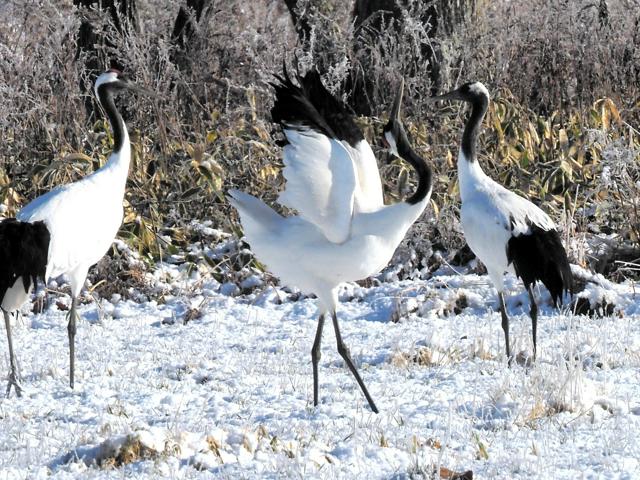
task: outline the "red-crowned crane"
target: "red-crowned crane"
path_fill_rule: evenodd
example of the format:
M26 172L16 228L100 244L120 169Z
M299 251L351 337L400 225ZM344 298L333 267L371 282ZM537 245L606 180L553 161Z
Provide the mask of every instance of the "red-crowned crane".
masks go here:
M537 350L537 307L532 287L538 279L547 287L556 306L560 305L565 292L572 293L573 281L571 269L556 226L549 216L530 201L510 191L487 176L478 163L476 144L479 131L489 104L489 92L481 82L471 82L448 93L430 98L434 100L458 100L471 104L471 112L464 129L457 163L461 200L461 221L466 241L473 252L486 266L490 279L497 290L504 333L507 359L510 365L509 323L504 300L503 276L505 272L515 273L523 282L530 297L530 315L532 320L533 358L535 362Z
M319 307L319 319L311 353L314 385L314 405L318 405L318 365L321 354L321 341L325 317L331 315L336 336L338 351L358 383L373 412L379 412L354 364L340 332L336 310L338 305L337 288L341 282L355 281L371 276L385 267L409 228L425 209L431 195L431 170L428 164L414 153L406 141L406 135L401 135L394 151L411 164L418 174L418 186L416 192L404 202L384 206L380 177L375 157L370 146L344 105L325 88L317 71L312 70L303 76L297 75L297 86L285 71L274 86L276 99L271 112L273 120L282 126L287 143L284 149L284 175L287 185L277 202L298 211L298 216L282 217L258 198L236 190L229 190L229 201L238 210L245 235L257 257L286 284L317 295ZM395 100L390 121L385 130L403 131L399 116L403 90L402 85Z
M113 130L114 149L105 165L96 171L76 182L59 186L32 201L21 209L17 216L17 220L45 227L50 237L44 279L66 275L70 281L72 301L68 317L68 329L70 360L70 387L74 388L75 354L74 340L79 316L77 312L77 300L85 281L89 268L100 260L110 247L122 222L123 214L123 199L131 155L131 148L125 124L115 105L114 94L124 89L150 93L130 81L119 71L109 70L98 77L95 83L95 95L106 114ZM36 252L39 256L41 251L27 248L23 256ZM10 383L15 375L13 359ZM20 246L12 245L6 248L19 250ZM12 292L19 287L19 282L13 284ZM11 309L19 308L14 301ZM30 270L24 274L33 276ZM26 281L23 289L28 290Z

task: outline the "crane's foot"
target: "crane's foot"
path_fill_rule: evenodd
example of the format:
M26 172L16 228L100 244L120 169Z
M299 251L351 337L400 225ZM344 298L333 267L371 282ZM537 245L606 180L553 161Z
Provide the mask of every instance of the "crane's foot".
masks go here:
M2 310L5 321L5 325L8 342L10 370L6 394L7 398L9 397L12 385L13 387L14 385L17 396L21 398L22 392L22 388L20 384L16 359L14 352L11 331L11 324L9 312Z
M12 386L14 387L17 397L21 397L23 391L19 377L15 371L16 370L12 370L9 375L9 377L6 392L6 397L9 398Z
M516 364L527 369L529 369L533 367L535 361L533 357L527 352L525 351L521 351L516 355L515 360Z

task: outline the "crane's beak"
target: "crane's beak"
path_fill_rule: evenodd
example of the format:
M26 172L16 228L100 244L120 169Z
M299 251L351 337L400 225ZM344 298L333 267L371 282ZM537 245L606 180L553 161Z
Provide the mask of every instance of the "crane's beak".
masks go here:
M399 156L397 142L401 141L401 138L404 133L400 116L400 109L402 102L404 87L404 79L401 79L400 86L396 95L385 131L382 137L382 143L386 149L388 149L392 155ZM391 161L391 157L389 157L389 161Z
M404 80L402 77L399 89L396 95L390 116L390 120L395 120L399 122L400 120L400 109L402 102L404 86Z
M463 100L463 99L458 89L457 89L441 95L439 95L433 96L428 99L428 102L442 101L447 100Z
M118 77L121 87L137 93L156 98L159 97L158 93L151 90L143 87L131 80L126 76L121 73Z
M148 96L152 97L157 98L159 97L158 93L143 87L131 82L127 83L127 88L134 92L142 94Z

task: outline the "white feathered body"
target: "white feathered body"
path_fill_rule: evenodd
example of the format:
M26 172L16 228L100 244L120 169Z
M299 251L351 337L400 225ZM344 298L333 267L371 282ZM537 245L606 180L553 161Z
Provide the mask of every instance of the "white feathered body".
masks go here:
M371 212L380 209L384 204L381 180L377 163L371 147L367 141L359 141L353 149L348 143L344 142L342 144L349 153L354 163L355 171L356 188L354 194L354 208L356 212Z
M51 235L46 277L47 279L65 274L69 276L72 283L73 294L77 296L82 287L89 267L98 262L108 250L121 225L123 217L123 207L122 203L130 160L130 146L127 133L125 128L123 146L121 150L112 154L106 164L97 171L76 182L58 187L39 197L21 209L17 216L20 221L34 222L40 220L44 221Z
M26 292L25 290L23 281L23 277L17 277L12 286L7 289L1 302L0 306L4 311L11 312L19 309L26 301L28 299L32 289L31 284Z
M326 311L336 310L337 302L335 288L342 282L360 280L375 274L386 266L408 229L421 214L429 200L430 194L422 201L413 205L404 202L388 206L383 204L381 183L375 159L368 144L361 142L353 147L308 129L296 130L284 129L289 143L284 150L284 175L287 180L286 190L279 196L279 203L298 210L299 216L283 217L257 198L236 190L230 191L231 202L239 212L245 235L257 257L286 284L300 288L303 292L316 294L320 301L320 309Z
M413 212L407 211L408 205L398 204L382 208L375 212L354 215L349 237L343 243L335 243L328 240L319 228L312 223L298 216L282 217L257 198L235 190L230 192L234 199L233 203L239 211L245 235L257 257L287 285L295 286L307 293L316 293L327 309L335 309L335 298L327 296L339 283L364 279L382 270L388 263L407 230L423 210L424 205L413 205ZM271 210L271 221L265 221L265 215L256 215L264 209ZM385 235L381 235L378 225L384 225Z
M461 200L461 222L465 238L472 251L485 265L496 288L501 292L503 284L503 273L508 272L514 273L513 265L508 265L507 254L507 244L511 238L531 233L531 224L535 224L546 231L555 228L553 221L539 208L529 201L510 191L486 175L476 161L469 162L460 151L458 162L458 170Z

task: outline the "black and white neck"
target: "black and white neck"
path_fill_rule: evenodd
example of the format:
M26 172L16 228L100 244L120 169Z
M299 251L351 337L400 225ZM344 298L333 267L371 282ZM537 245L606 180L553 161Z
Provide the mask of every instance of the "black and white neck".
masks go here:
M448 93L432 97L430 101L440 101L447 100L462 101L471 104L471 113L466 123L463 134L458 159L458 174L460 189L460 194L463 201L473 193L477 184L485 181L486 176L477 162L477 139L481 125L489 105L489 93L486 87L480 82L469 82Z
M470 84L464 95L464 100L471 104L472 109L469 117L466 123L461 142L461 152L466 161L473 162L477 161L477 152L476 148L478 135L489 104L489 93L482 83L476 82Z
M414 168L418 177L418 185L416 191L404 201L411 205L417 204L428 198L432 187L432 172L431 168L426 161L416 154L412 148L402 124L398 122L394 122L395 124L391 131L385 132L385 138L390 147L392 153L406 161Z
M128 133L122 117L116 107L114 101L112 88L107 84L103 84L97 89L99 101L103 108L112 127L114 140L114 152L119 152L122 148L125 141L128 141Z
M128 164L130 153L130 147L129 138L126 126L121 115L116 107L114 99L114 94L118 91L128 86L128 81L122 77L120 73L114 70L111 70L100 75L95 84L95 94L109 121L113 132L114 144L114 148L111 159L124 161Z
M406 161L413 167L418 176L418 187L412 196L404 201L410 205L417 205L429 198L432 186L432 172L431 168L426 161L416 154L412 148L401 120L401 115L400 113L404 88L404 79L402 79L391 110L389 121L384 128L383 133L383 141L392 153Z

